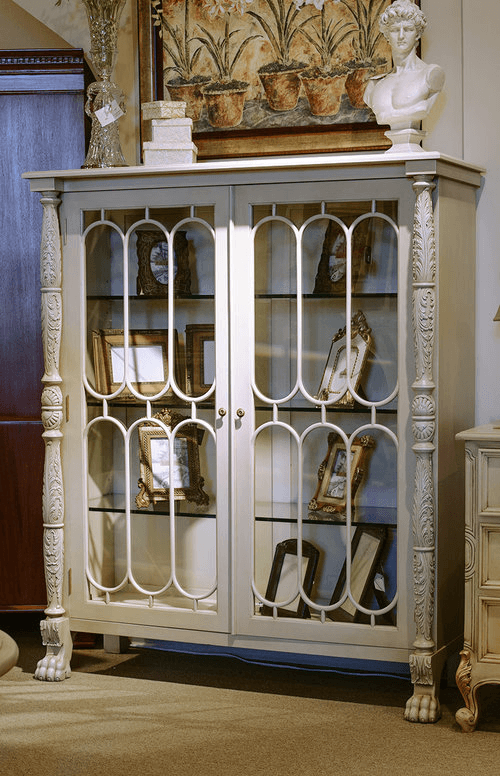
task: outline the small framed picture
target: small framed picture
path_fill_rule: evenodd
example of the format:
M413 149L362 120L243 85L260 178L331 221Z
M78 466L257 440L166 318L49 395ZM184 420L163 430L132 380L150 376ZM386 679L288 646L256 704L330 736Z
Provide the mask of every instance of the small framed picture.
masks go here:
M350 450L350 464L346 447L335 432L330 432L328 436L328 447L326 456L321 463L318 472L318 482L316 492L309 504L310 511L322 511L328 513L345 513L350 478L351 499L353 500L365 473L366 459L368 452L374 445L374 438L367 435L357 438L352 444Z
M322 401L332 401L333 405L350 408L354 406L355 400L348 388L347 375L347 327L338 331L332 340L327 360L319 388L317 398ZM363 372L372 341L371 331L362 312L358 311L352 319L351 326L350 361L350 378L352 389L357 392L361 381Z
M354 599L367 609L370 603L369 599L374 591L374 579L387 536L387 530L385 526L379 525L356 527L351 543L351 560L350 589ZM343 622L358 622L366 620L367 616L358 610L348 597L340 607L327 613L331 620ZM345 562L331 599L330 605L339 601L345 591L347 566Z
M131 330L129 334L128 351L128 378L137 391L144 396L155 395L163 389L168 379L168 330ZM124 330L115 329L92 331L96 390L103 395L114 393L119 387L124 379L125 357ZM182 377L181 359L177 331L174 331L174 347L176 363L176 376ZM131 399L134 397L126 386L120 395L120 399Z
M148 421L139 425L138 430L139 437L140 477L138 484L140 490L136 497L136 504L139 509L148 507L152 504L169 500L171 487L174 491L174 501L186 500L205 507L209 502L208 494L203 490L204 480L200 472L199 447L202 442L204 433L196 424L188 424L180 430L172 441L161 427L153 422ZM162 421L169 429L173 429L180 421L185 420L185 416L165 409L152 417ZM173 444L173 460L171 469L170 449Z
M289 539L277 544L265 597L269 601L285 601L291 597L297 588L297 539ZM319 550L309 542L302 540L301 567L301 578L302 586L306 595L310 597L319 559ZM308 607L303 599L299 595L288 605L276 608L278 616L285 617L308 618L310 615ZM261 609L261 615L273 616L273 608L265 605Z
M139 230L137 234L137 241L136 246L138 267L137 286L137 294L151 296L167 296L169 280L168 273L168 243L164 234L159 230ZM189 260L189 251L186 233L182 231L177 231L174 237L174 255L173 259L174 281L174 295L178 297L189 296L191 292L191 278Z
M186 328L186 356L187 378L187 393L191 396L197 396L206 393L211 387L215 378L215 335L214 324L188 324Z

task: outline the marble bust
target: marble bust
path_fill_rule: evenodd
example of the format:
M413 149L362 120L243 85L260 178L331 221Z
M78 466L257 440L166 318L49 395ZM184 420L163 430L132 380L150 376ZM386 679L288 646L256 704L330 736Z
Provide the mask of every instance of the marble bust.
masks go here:
M373 77L368 83L364 96L365 103L373 110L378 124L388 124L391 131L386 133L393 143L393 147L388 151L413 150L421 151L420 143L425 134L420 131L420 123L429 113L444 84L444 71L437 65L424 63L416 54L416 47L426 25L426 18L418 6L411 0L395 0L381 15L379 21L380 30L391 46L393 67L389 73Z

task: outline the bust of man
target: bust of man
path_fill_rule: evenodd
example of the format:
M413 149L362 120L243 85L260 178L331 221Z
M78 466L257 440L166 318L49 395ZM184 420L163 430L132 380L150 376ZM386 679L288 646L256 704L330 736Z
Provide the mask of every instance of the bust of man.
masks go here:
M437 65L427 65L416 54L417 44L426 25L426 18L418 6L411 0L395 0L381 15L379 21L380 30L391 46L393 67L389 73L371 78L364 93L364 100L373 111L379 124L389 124L392 131L389 136L396 131L419 129L421 120L427 116L444 84L444 71Z

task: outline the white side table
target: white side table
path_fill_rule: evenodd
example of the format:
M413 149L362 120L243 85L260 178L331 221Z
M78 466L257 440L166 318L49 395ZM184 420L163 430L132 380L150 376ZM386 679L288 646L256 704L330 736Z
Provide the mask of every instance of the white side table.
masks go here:
M473 428L458 434L456 439L465 440L466 494L465 519L465 598L464 645L456 675L457 683L466 705L457 711L455 718L465 732L473 731L477 725L479 713L477 691L482 685L500 683L500 423Z

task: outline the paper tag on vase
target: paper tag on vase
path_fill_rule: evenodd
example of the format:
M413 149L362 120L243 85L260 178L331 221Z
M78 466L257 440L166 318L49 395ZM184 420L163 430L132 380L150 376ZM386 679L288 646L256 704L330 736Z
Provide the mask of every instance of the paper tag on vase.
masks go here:
M100 109L95 111L95 115L102 126L108 125L119 119L123 114L124 116L124 111L120 107L116 100L113 100L112 102L104 106Z

